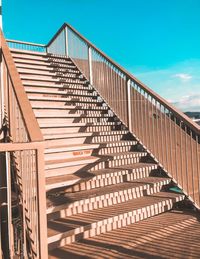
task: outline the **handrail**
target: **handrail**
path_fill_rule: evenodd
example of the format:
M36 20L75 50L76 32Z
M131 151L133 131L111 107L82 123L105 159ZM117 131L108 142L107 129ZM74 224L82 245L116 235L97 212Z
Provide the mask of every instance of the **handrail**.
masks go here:
M99 53L111 63L124 73L128 78L132 80L136 83L143 89L148 93L154 98L156 99L167 108L170 110L172 110L182 121L193 129L196 133L200 134L200 126L192 121L192 119L191 119L182 112L178 110L175 106L169 103L163 98L152 90L147 86L135 77L129 72L114 61L107 55L88 40L70 25L66 23L64 23L55 35L50 41L48 44L49 45L56 37L62 30L63 28L68 27L84 41L88 44L89 47L91 47Z
M32 109L31 105L29 101L23 85L16 67L10 51L2 32L3 31L0 31L0 35L1 39L0 46L2 49L2 55L4 56L9 74L10 74L11 81L13 85L14 90L23 119L30 139L30 141L43 141L43 136L42 134L36 118Z

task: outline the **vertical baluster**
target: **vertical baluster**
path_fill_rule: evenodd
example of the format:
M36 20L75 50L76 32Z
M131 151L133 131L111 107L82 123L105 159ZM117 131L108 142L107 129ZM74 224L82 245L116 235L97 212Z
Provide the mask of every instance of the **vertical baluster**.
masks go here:
M193 146L193 133L191 129L190 130L189 134L190 138L190 142L191 158L191 164L190 162L191 166L191 171L190 169L192 180L192 190L191 194L193 195L191 195L194 201L195 201L195 189L194 185L195 187L194 178L194 165L195 161L194 161Z
M129 130L130 131L132 132L132 118L131 103L131 82L129 78L127 80L127 96L128 112L128 118L127 118Z
M198 196L198 200L197 203L199 208L200 206L200 145L199 141L200 141L199 137L196 133L196 146L197 162L197 172L198 180L197 178L198 184L198 189L199 191Z
M9 243L9 247L10 257L13 258L14 254L14 243L13 232L12 215L12 204L11 187L11 171L10 162L11 164L10 157L10 153L8 152L6 152L6 168L7 186L7 200L8 218L8 231Z

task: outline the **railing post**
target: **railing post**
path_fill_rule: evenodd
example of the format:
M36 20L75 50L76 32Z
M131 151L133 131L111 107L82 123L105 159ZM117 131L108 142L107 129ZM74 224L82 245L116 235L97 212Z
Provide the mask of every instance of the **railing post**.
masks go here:
M46 206L46 199L45 184L45 180L44 161L44 146L42 146L37 149L37 169L38 176L37 174L38 188L38 216L39 224L38 228L39 234L39 258L43 259L48 258L48 252L47 233L47 225Z
M4 90L3 73L3 62L2 49L0 49L0 129L1 131L3 126L4 120L4 115L5 117L4 112ZM3 130L1 134L0 132L0 139L3 139L4 135L3 137Z
M131 80L129 79L127 79L127 100L128 116L128 124L129 130L131 133L132 129L132 119L131 104Z
M68 35L68 28L66 25L65 30L65 48L66 56L69 57L69 48Z
M88 47L88 54L89 68L89 80L91 85L93 85L93 81L92 66L92 49L89 45Z

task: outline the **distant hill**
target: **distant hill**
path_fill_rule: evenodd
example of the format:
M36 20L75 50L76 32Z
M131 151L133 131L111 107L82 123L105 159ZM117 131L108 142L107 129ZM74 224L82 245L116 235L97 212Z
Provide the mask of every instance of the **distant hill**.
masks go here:
M200 119L200 112L191 112L187 111L189 112L185 112L186 115L191 118Z

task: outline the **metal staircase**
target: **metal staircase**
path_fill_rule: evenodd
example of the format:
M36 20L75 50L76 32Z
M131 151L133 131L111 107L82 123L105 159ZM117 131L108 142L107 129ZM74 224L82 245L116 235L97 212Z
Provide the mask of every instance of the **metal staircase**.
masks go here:
M72 258L83 258L93 248L89 247L84 251L84 244L109 238L109 233L122 234L120 243L125 242L127 233L123 235L127 229L134 232L138 242L144 233L138 232L137 227L142 228L149 224L155 225L152 231L161 231L181 222L194 222L194 210L198 211L200 202L200 179L199 175L200 159L200 131L197 125L111 60L71 27L65 23L47 46L8 40L9 49L2 35L2 89L1 110L2 118L6 118L7 134L3 137L10 143L1 143L0 147L7 180L8 227L10 250L10 255L19 254L12 237L11 225L15 229L13 222L12 197L17 197L21 217L22 231L21 253L30 258ZM104 258L122 258L126 255L118 251L117 255L105 247L102 251L97 249L98 253L109 252ZM159 220L164 222L165 217L173 219L168 224L158 225ZM192 208L187 217L185 211L188 206ZM136 258L131 251L128 258ZM13 191L10 184L17 186ZM117 245L112 243L111 247Z

